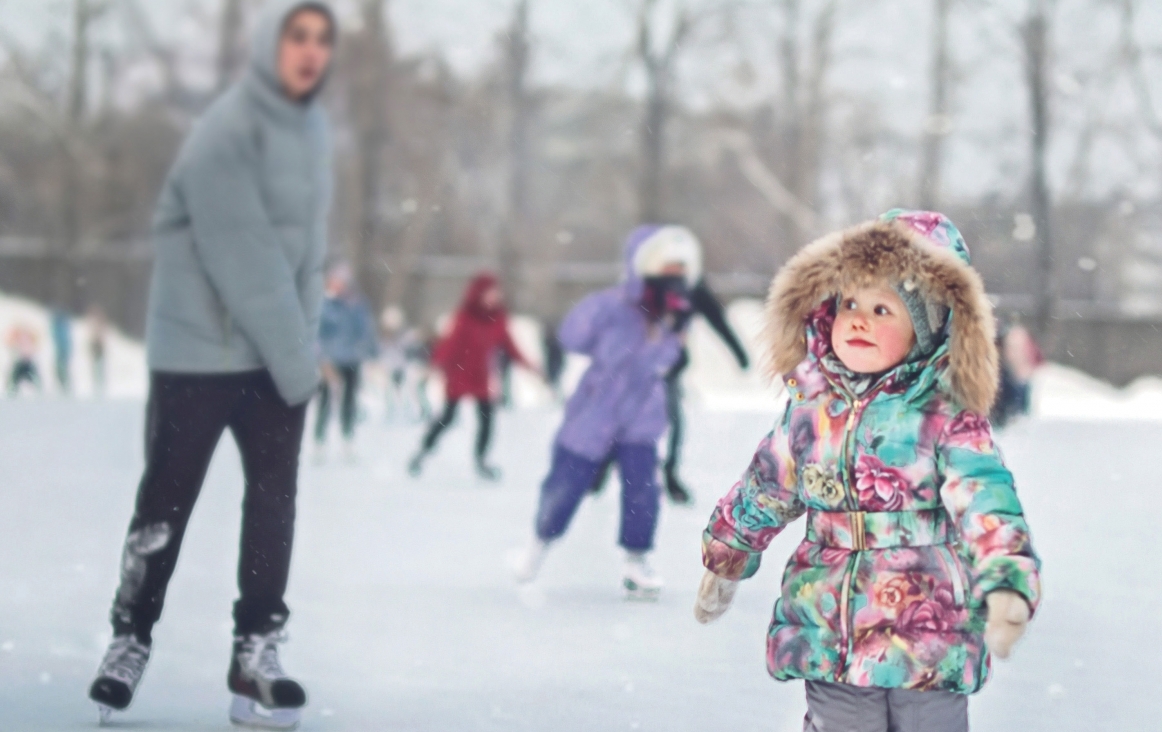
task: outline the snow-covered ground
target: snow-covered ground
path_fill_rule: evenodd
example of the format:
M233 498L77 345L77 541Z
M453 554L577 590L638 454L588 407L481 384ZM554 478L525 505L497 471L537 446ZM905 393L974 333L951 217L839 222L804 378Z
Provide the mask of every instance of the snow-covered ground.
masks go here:
M656 559L669 584L659 604L627 604L620 594L616 489L586 503L534 589L518 590L505 569L505 553L527 540L537 490L560 413L543 388L519 373L513 387L520 409L501 413L495 457L507 474L499 485L479 483L470 470L471 413L451 432L422 480L408 479L402 466L420 438L418 424L386 424L376 395L367 393L357 463L303 461L295 562L288 600L294 611L284 662L307 684L312 698L303 720L305 730L726 730L788 732L802 728L802 685L774 683L764 671L764 636L784 561L803 531L793 526L772 546L763 571L740 591L736 607L716 625L702 628L690 616L700 568L699 538L712 503L742 471L780 401L755 372L740 373L703 323L691 335L690 412L686 476L700 497L696 509L665 508ZM973 704L974 730L1150 730L1162 719L1162 699L1153 688L1162 676L1162 556L1154 545L1162 519L1162 483L1145 456L1162 442L1162 382L1148 378L1120 391L1061 366L1042 369L1033 389L1037 417L1018 422L1000 439L1015 472L1045 565L1046 601L1025 642ZM97 716L84 695L109 633L106 619L142 459L142 416L146 374L140 345L115 334L110 340L111 399L39 397L0 401L0 732L93 729ZM195 512L139 699L120 722L127 730L226 730L227 670L242 480L236 450L224 439ZM19 320L42 330L42 369L50 374L47 318L31 303L0 297L0 333ZM744 302L731 306L731 319L749 345L757 334L760 306ZM88 396L82 323L74 325L79 396ZM512 329L525 350L536 355L537 332L531 321L517 318ZM567 384L585 364L573 361Z
M294 570L288 600L294 610L284 664L307 683L311 697L303 722L307 730L721 730L785 732L802 728L802 685L775 683L764 673L763 642L784 559L803 532L795 525L772 546L763 571L741 589L736 607L714 626L697 626L690 613L700 569L698 538L714 498L729 487L772 419L770 414L696 410L691 415L687 476L698 492L697 508L664 510L656 559L669 584L658 604L626 603L618 590L619 555L614 546L617 498L613 489L584 505L570 534L549 558L539 586L521 592L507 576L504 553L527 539L536 492L559 413L551 408L501 413L495 457L507 474L499 485L480 484L469 471L470 418L466 414L419 481L405 477L403 462L418 440L418 425L387 425L374 413L361 428L358 463L304 461ZM1162 557L1156 546L1162 511L1157 470L1145 457L1162 442L1162 425L1149 422L1035 420L1018 423L1002 438L1045 562L1046 602L1026 641L972 704L974 730L1151 730L1162 716L1156 680L1162 677ZM0 403L0 731L91 730L97 716L84 695L108 635L106 618L142 458L141 400L25 399ZM235 448L224 439L195 512L155 642L156 656L123 727L138 730L227 730L225 686L242 482Z

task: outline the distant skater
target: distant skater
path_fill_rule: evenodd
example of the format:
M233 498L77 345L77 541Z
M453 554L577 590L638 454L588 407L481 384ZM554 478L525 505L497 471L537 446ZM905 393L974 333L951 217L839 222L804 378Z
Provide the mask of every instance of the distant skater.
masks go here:
M419 450L409 462L409 473L415 477L421 473L424 461L435 448L442 434L455 419L460 402L471 397L477 405L478 426L474 452L476 473L486 480L498 480L501 471L487 462L487 454L491 441L496 408L500 395L498 359L502 352L518 364L530 370L535 370L517 347L508 330L508 316L498 278L489 273L480 273L472 279L454 316L451 330L437 345L432 356L432 365L443 373L445 380L445 404L443 412L433 420L424 436Z
M154 261L146 331L150 384L146 421L146 462L121 560L121 578L111 612L113 638L89 691L104 717L129 706L151 655L153 627L161 617L167 587L177 563L182 540L210 462L223 433L229 429L240 451L245 482L232 648L226 683L233 697L229 718L240 725L293 729L307 700L305 689L282 670L278 650L290 612L284 600L294 538L298 467L307 403L319 386L317 349L331 183L330 147L325 114L317 99L328 72L337 28L330 8L319 0L274 0L266 3L256 26L246 75L212 104L188 135L165 181L153 220Z
M315 429L316 457L323 458L333 401L339 401L339 419L347 459L355 458L354 437L358 413L358 397L363 363L376 357L378 349L375 322L368 305L356 288L353 272L345 262L332 268L327 281L327 294L322 306L319 335L323 379L319 387Z
M71 365L73 345L72 338L72 321L68 313L59 309L53 309L51 316L51 329L54 354L54 367L57 383L63 393L68 394L71 390Z
M12 359L12 363L8 379L8 392L11 397L17 396L21 389L22 385L27 384L38 392L42 390L42 383L39 369L35 361L38 345L37 333L30 327L22 323L18 323L12 327L8 335L7 343Z
M619 543L626 552L622 583L631 597L649 599L656 597L664 584L647 559L653 548L660 506L657 443L667 427L665 376L680 358L684 330L691 314L689 287L700 278L701 253L693 236L655 227L641 227L632 232L625 247L625 279L620 285L587 296L568 313L560 327L558 338L564 350L589 357L591 363L566 407L564 419L553 445L550 471L541 486L531 545L514 561L517 580L527 583L536 577L548 549L565 534L580 504L598 478L609 455L616 462L621 479L621 517Z

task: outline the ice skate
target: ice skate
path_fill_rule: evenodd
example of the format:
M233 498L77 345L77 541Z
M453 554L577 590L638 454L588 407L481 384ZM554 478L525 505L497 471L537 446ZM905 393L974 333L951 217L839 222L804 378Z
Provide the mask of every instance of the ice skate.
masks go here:
M108 724L114 711L122 711L131 704L135 691L140 682L151 653L151 647L144 644L131 634L114 637L98 670L96 678L90 688L89 696L98 706L101 724Z
M514 551L509 558L510 567L518 583L525 584L532 582L537 576L548 547L546 542L535 539L526 549Z
M623 583L629 600L653 601L657 599L664 584L662 580L650 566L645 553L628 552L624 568Z
M492 482L499 480L502 474L499 468L489 465L482 460L477 460L475 468L477 475L484 480Z
M413 477L419 477L422 471L423 461L426 456L426 452L420 451L412 457L408 464L408 474Z
M287 676L280 665L277 646L287 638L280 630L264 635L252 635L236 639L228 679L228 687L234 695L230 710L230 719L235 725L265 729L289 730L297 727L300 717L300 710L306 703L306 692L300 684Z
M694 503L694 497L687 487L683 484L677 476L676 471L668 470L665 473L665 485L666 491L670 499L675 505L684 506L692 506Z

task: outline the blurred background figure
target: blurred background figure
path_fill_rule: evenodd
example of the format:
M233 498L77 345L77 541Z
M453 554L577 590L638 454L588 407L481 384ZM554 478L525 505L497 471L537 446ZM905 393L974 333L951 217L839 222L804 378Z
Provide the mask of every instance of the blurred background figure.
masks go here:
M27 384L39 392L43 390L40 373L35 360L38 346L38 338L34 329L23 323L17 323L10 329L7 339L7 344L11 357L12 364L10 369L8 381L8 392L13 398L19 394L22 385Z
M1000 387L989 419L999 428L1003 428L1015 418L1029 414L1031 409L1031 384L1033 375L1045 360L1041 350L1035 339L1018 317L1014 316L1011 322L1001 328L997 340L998 350L1000 357Z
M561 344L557 334L558 326L550 323L544 323L542 333L542 346L544 357L544 371L546 382L550 389L555 400L559 401L563 399L561 380L565 366L565 351Z
M691 505L694 500L693 494L678 476L685 432L682 377L690 364L689 352L684 341L679 358L665 377L668 426L667 452L663 467L664 486L669 497L676 505ZM710 289L704 277L700 277L687 294L691 310L690 315L702 315L730 350L740 368L746 370L749 366L749 358L737 335L727 321L724 307ZM661 240L672 240L671 246L697 255L698 271L701 271L702 247L695 235L684 226L645 226L640 229ZM593 488L595 493L601 491L607 481L612 458L604 466Z
M91 362L93 389L95 395L100 396L105 393L107 376L106 360L108 323L103 309L98 305L92 305L89 310L87 317L88 325L88 348Z
M513 558L517 580L527 583L536 577L548 546L566 532L581 502L610 461L616 461L622 484L620 540L626 554L623 584L632 597L655 598L663 584L646 557L653 549L660 504L660 491L657 479L657 443L667 427L665 376L679 360L684 330L692 313L688 290L701 278L701 252L696 240L686 232L645 225L633 230L625 246L625 279L620 285L587 296L568 313L559 330L559 341L567 351L590 357L590 365L567 405L563 422L555 439L550 470L541 487L535 522L535 537L525 552Z
M56 380L62 392L68 394L71 389L70 374L72 351L72 344L71 319L68 313L60 309L53 309L51 316L51 331L54 350L54 363Z
M432 365L443 373L445 381L445 404L442 414L432 422L423 439L420 449L409 462L409 473L417 477L422 470L423 462L435 447L442 433L455 419L460 401L467 397L477 402L478 428L475 446L475 467L478 475L487 480L497 480L500 474L499 470L485 462L491 439L496 404L501 392L498 360L502 352L518 364L531 370L535 370L514 343L508 329L508 316L500 283L492 273L479 273L471 280L455 315L450 333L438 343L432 356Z
M408 372L407 349L406 341L409 334L406 325L406 318L402 309L397 306L389 306L382 311L380 318L380 361L384 369L385 379L385 420L390 423L399 418L408 419L409 395L406 388Z
M406 422L427 421L430 417L430 407L425 391L432 347L426 341L422 328L408 326L403 310L397 306L389 306L383 310L380 321L382 337L380 351L385 374L385 419L390 423L401 420Z
M319 387L315 428L316 458L325 458L326 433L332 410L332 403L337 396L340 402L339 413L345 453L349 459L354 458L354 436L358 413L358 395L360 386L362 364L378 355L378 344L374 319L365 300L356 288L353 272L345 262L331 268L327 278L326 293L320 317L319 345L323 378Z
M693 504L694 496L678 475L685 431L683 376L690 363L689 351L684 344L678 361L666 375L667 409L669 424L669 434L666 458L663 469L664 483L667 493L673 502L679 505ZM691 290L689 296L693 314L702 315L714 331L728 347L740 368L746 370L749 366L749 359L745 349L726 319L724 307L711 290L705 279L701 278Z

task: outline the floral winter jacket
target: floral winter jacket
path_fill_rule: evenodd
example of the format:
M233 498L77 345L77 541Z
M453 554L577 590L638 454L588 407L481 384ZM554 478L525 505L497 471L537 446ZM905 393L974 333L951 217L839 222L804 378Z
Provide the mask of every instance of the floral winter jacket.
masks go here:
M788 563L768 638L768 669L777 680L800 678L861 686L974 693L988 677L989 659L982 637L986 617L983 596L997 588L1016 591L1035 609L1040 598L1038 563L1012 479L993 441L985 414L995 393L996 355L992 342L992 316L978 278L967 264L967 249L952 223L937 214L893 212L876 222L815 242L794 258L775 281L769 306L775 368L782 373L790 401L772 432L762 442L741 481L717 505L704 536L704 564L716 574L733 580L752 576L772 539L793 520L807 514L806 535ZM846 285L881 280L910 282L953 310L946 340L929 359L897 366L855 397L830 357L830 328L835 316L834 295Z

